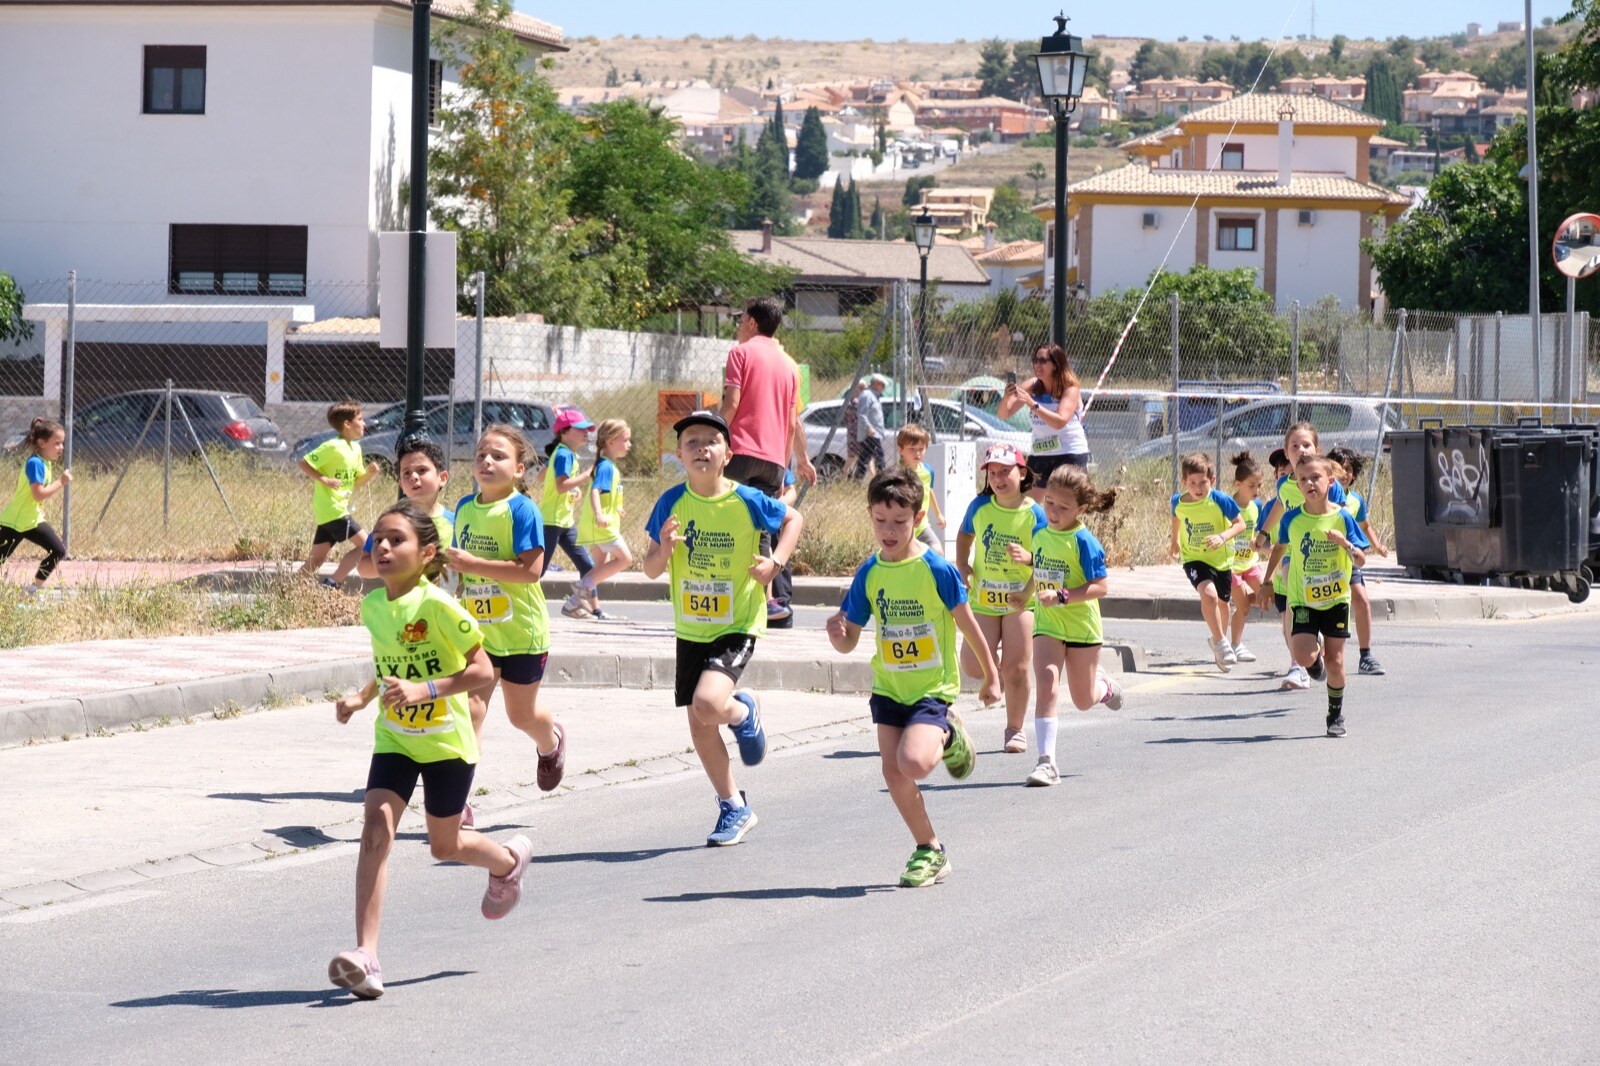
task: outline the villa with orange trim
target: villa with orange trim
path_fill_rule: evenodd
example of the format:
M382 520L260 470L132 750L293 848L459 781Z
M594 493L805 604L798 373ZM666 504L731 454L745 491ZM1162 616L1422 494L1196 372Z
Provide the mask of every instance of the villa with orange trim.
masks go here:
M1247 95L1194 111L1175 125L1121 145L1133 162L1074 183L1068 191L1068 284L1088 297L1116 289L1140 287L1164 258L1169 271L1186 272L1198 263L1218 269L1253 268L1260 285L1282 308L1297 300L1304 306L1331 294L1346 308L1368 308L1375 298L1376 275L1360 243L1400 216L1412 201L1369 180L1370 141L1382 127L1382 121L1320 96L1280 94ZM1032 209L1046 222L1044 291L1052 289L1056 226L1053 202Z

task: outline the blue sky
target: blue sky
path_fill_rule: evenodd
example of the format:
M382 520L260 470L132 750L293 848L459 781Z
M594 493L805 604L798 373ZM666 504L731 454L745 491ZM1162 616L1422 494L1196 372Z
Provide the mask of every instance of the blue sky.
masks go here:
M1057 7L1047 2L1022 4L1009 0L993 5L965 0L922 0L914 4L862 4L855 0L784 0L775 4L718 0L514 0L517 9L560 25L569 37L631 35L679 37L692 33L709 36L754 34L801 39L950 40L994 37L1017 39L1050 33ZM1072 30L1081 34L1148 35L1171 40L1183 34L1197 40L1207 33L1225 40L1235 33L1244 39L1277 38L1288 18L1290 36L1311 31L1312 0L1231 0L1224 3L1189 0L1136 0L1132 3L1110 5L1068 4ZM1519 0L1429 0L1403 4L1390 0L1320 0L1316 5L1316 32L1322 38L1339 32L1351 37L1430 36L1463 31L1468 20L1490 25L1502 20L1521 20L1523 7ZM1534 19L1563 14L1571 5L1562 0L1535 0Z

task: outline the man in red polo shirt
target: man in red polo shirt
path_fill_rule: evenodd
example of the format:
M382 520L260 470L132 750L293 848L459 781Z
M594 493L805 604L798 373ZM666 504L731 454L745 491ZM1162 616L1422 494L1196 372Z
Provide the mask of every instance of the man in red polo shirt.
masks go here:
M749 300L737 327L736 344L727 357L721 413L729 426L731 458L725 475L777 499L783 492L785 474L792 460L796 474L812 485L818 476L809 458L799 418L799 373L796 365L774 338L784 315L783 303L772 296ZM792 623L792 574L787 566L774 580L770 591L769 624L781 628ZM763 554L770 547L763 542Z

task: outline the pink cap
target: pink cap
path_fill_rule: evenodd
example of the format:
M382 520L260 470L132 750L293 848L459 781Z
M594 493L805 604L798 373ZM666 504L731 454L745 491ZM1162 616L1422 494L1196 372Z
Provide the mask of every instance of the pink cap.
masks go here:
M1009 443L999 442L991 445L986 450L982 465L998 464L1004 466L1023 466L1026 461L1017 447Z
M588 430L594 428L594 424L584 415L582 411L574 407L568 407L558 410L553 427L553 433L557 437L569 429L575 429Z

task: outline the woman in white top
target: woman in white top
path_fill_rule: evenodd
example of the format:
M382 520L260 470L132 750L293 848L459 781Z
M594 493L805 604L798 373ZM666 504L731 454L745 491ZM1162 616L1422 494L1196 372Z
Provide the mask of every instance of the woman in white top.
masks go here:
M996 412L1003 421L1024 407L1029 409L1032 426L1032 445L1028 466L1034 473L1035 488L1030 494L1039 499L1052 471L1065 463L1087 468L1090 461L1089 447L1081 418L1082 409L1080 382L1068 364L1067 356L1061 345L1050 344L1038 346L1031 359L1036 376L1021 384L1009 384Z

